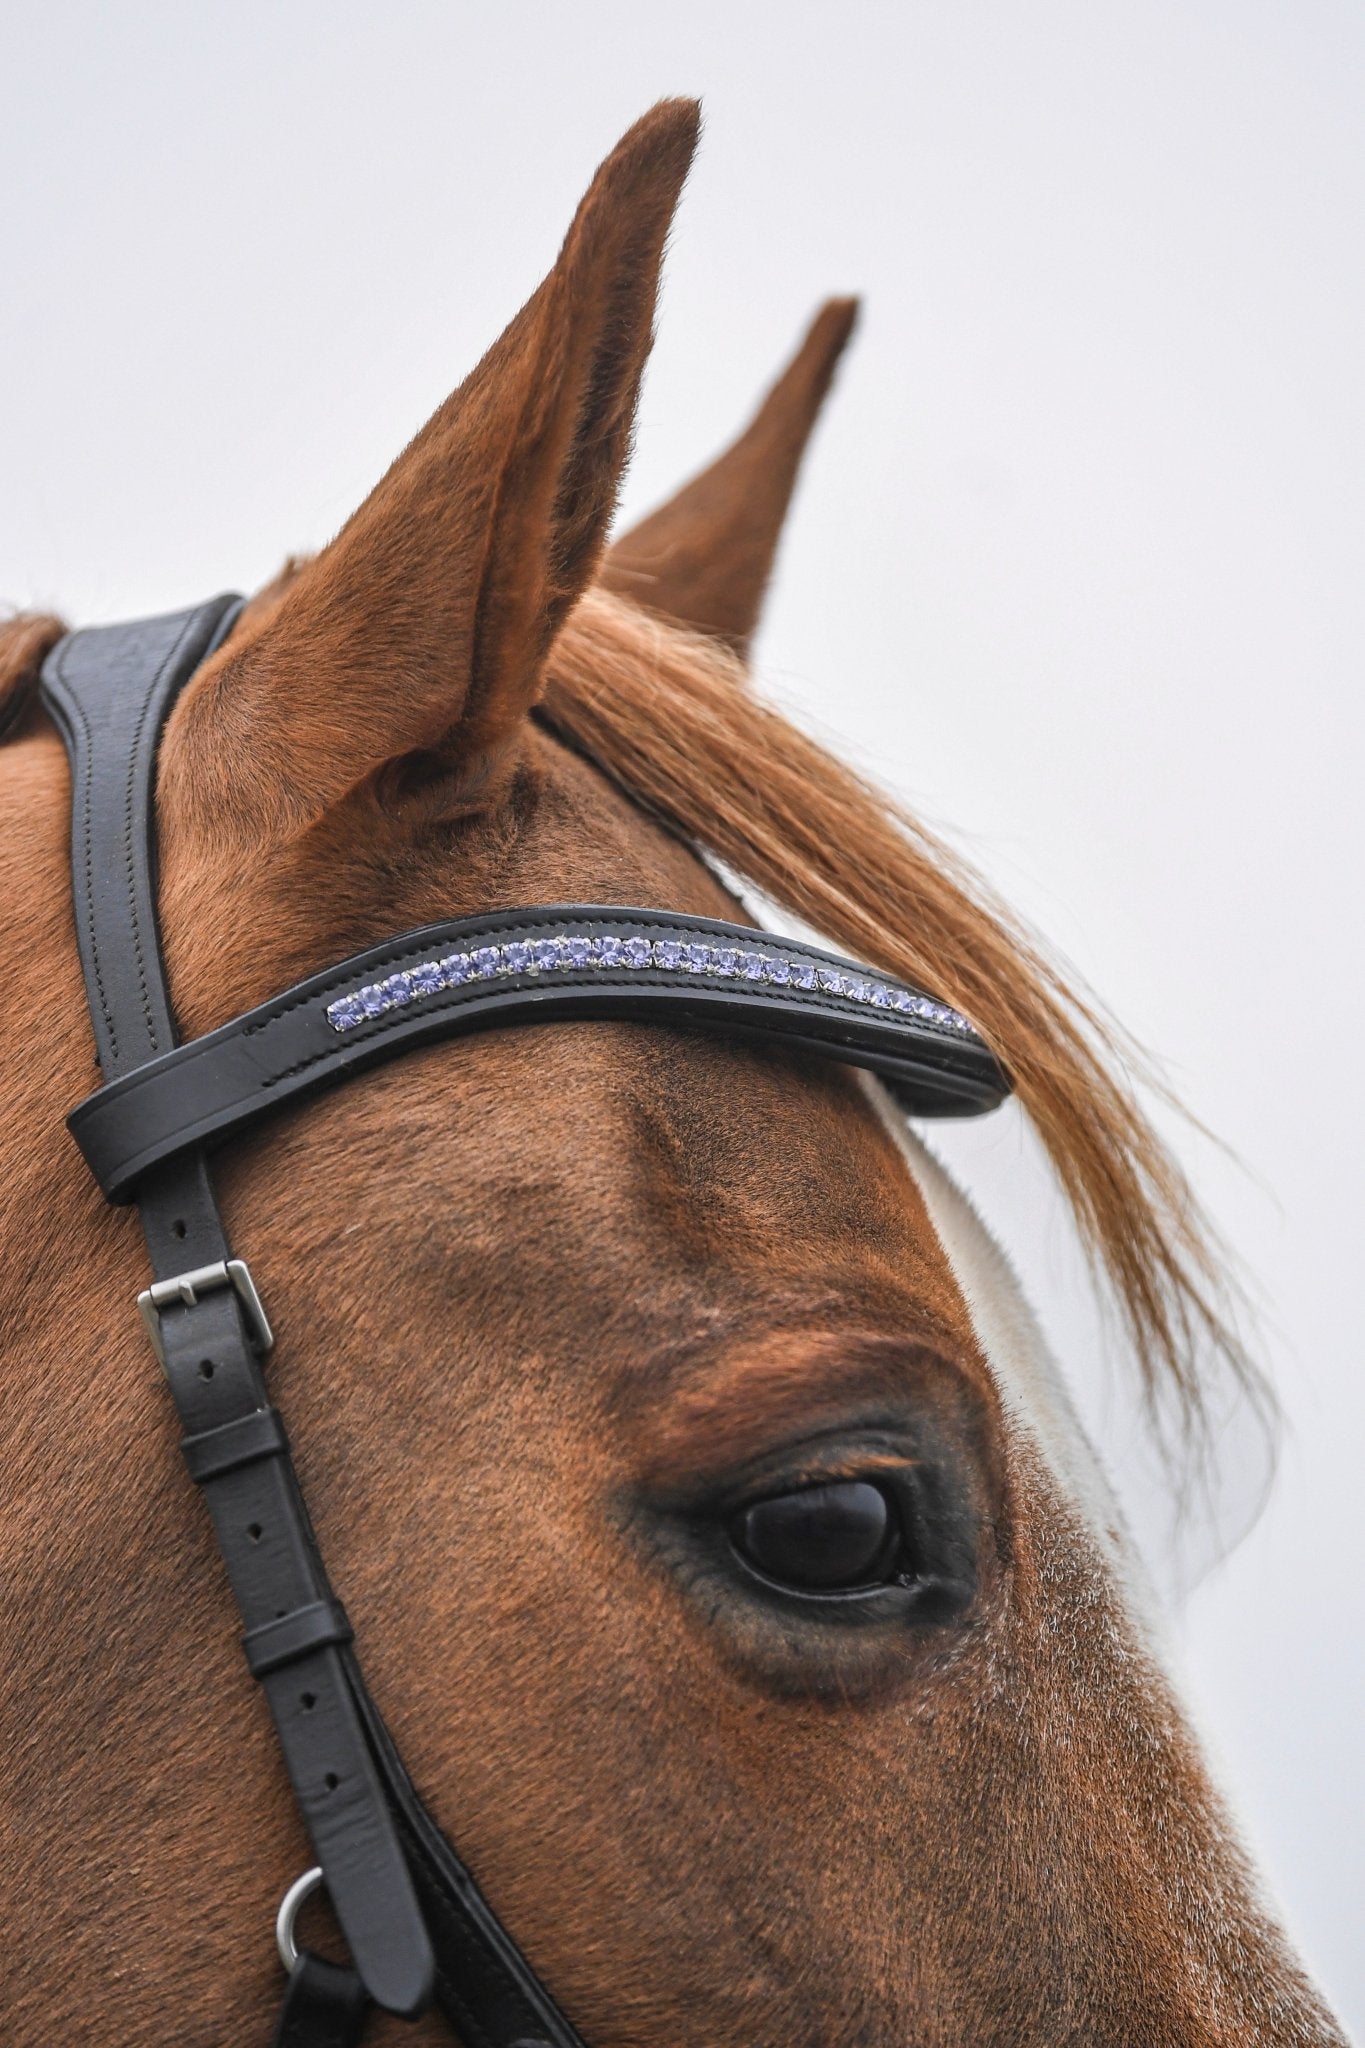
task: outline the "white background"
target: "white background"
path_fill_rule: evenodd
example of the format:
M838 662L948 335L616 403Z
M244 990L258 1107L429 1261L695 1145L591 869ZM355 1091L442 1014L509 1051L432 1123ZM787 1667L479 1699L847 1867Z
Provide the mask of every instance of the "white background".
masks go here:
M0 248L8 284L0 342L0 594L86 621L158 609L266 578L286 552L323 541L539 279L598 156L656 96L701 92L709 127L676 235L627 512L656 500L732 431L822 295L863 290L867 316L807 472L759 654L767 686L942 824L1060 945L1243 1163L1171 1129L1258 1289L1290 1432L1272 1505L1227 1562L1199 1576L1181 1621L1190 1680L1260 1852L1310 1959L1357 2025L1365 2014L1361 1465L1361 876L1365 10L1347 0L833 4L430 4L10 5L0 32ZM1197 1528L1170 1562L1159 1501L1122 1386L1113 1391L1060 1214L1010 1119L946 1141L1025 1273L1174 1595L1209 1548ZM1245 1431L1229 1437L1232 1506L1247 1491Z

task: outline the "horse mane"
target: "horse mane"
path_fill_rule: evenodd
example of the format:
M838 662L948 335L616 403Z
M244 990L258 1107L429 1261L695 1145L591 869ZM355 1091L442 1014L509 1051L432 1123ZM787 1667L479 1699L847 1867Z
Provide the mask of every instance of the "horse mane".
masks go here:
M963 859L912 815L754 694L740 660L723 644L665 622L633 603L595 588L582 600L554 643L542 712L547 721L631 796L838 947L939 996L970 1017L1000 1059L1049 1156L1102 1290L1120 1310L1154 1419L1173 1417L1187 1447L1202 1448L1208 1432L1207 1394L1220 1365L1269 1424L1274 1398L1237 1332L1239 1292L1228 1276L1232 1264L1172 1153L1140 1105L1138 1086L1174 1101L1149 1061Z
M1206 1432L1208 1379L1220 1364L1268 1421L1274 1400L1238 1334L1230 1262L1178 1163L1140 1104L1138 1086L1173 1101L1152 1065L963 859L908 812L754 694L741 661L723 643L677 626L598 587L582 598L553 645L540 716L641 805L840 948L947 1001L971 1018L1005 1067L1058 1176L1092 1267L1122 1316L1152 1413L1173 1413L1185 1442L1198 1445ZM20 723L32 703L41 659L64 629L54 616L21 615L0 626L0 739ZM252 606L270 605L300 565L293 560Z

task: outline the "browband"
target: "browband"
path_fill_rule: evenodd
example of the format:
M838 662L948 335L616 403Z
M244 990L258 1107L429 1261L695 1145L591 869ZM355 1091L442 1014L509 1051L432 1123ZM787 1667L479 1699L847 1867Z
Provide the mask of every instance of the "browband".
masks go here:
M128 1202L142 1177L188 1149L216 1143L314 1091L432 1040L499 1025L575 1017L655 1022L762 1038L880 1072L907 1109L920 1116L972 1116L996 1107L1009 1087L992 1055L964 1017L932 999L830 954L746 927L667 912L599 906L556 906L514 910L425 927L342 962L209 1033L154 1058L93 1094L72 1112L68 1124L108 1199Z
M266 1694L296 1797L352 1960L343 1971L295 1949L275 2048L346 2048L361 2038L370 2002L413 2016L435 1996L470 2048L583 2048L583 2043L421 1803L359 1671L347 1617L328 1580L260 1363L272 1334L247 1267L232 1256L207 1169L207 1149L306 1095L424 1043L498 1024L584 1017L648 1021L738 1035L875 1070L916 1115L974 1115L997 1105L1010 1083L968 1021L931 997L804 944L726 923L651 910L574 906L505 911L418 930L353 957L194 1041L178 1045L156 924L153 790L158 739L179 689L228 633L242 601L226 595L185 613L69 635L47 657L42 697L60 727L72 763L73 891L78 943L104 1085L73 1112L68 1122L107 1197L137 1203L154 1275L139 1300L181 1420L186 1467L205 1499L242 1618L247 1664Z

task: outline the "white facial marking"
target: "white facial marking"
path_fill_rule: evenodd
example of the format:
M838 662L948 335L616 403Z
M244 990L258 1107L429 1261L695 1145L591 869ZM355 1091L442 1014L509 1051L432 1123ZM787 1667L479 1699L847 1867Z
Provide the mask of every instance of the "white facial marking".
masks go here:
M913 1132L883 1086L869 1075L860 1076L870 1100L894 1141L924 1199L931 1220L966 1303L979 1344L995 1381L1008 1427L1025 1435L1064 1493L1080 1511L1102 1558L1113 1568L1131 1620L1145 1632L1150 1642L1165 1642L1166 1633L1155 1597L1134 1545L1126 1534L1122 1510L1097 1454L1083 1428L1061 1374L1009 1261L944 1167Z

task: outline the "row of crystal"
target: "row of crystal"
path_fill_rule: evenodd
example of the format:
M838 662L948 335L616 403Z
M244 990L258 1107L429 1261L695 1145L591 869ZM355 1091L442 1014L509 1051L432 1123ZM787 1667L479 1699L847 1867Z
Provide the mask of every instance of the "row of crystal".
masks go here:
M641 934L576 934L484 946L422 963L366 986L329 1004L325 1014L332 1029L344 1033L367 1021L465 983L562 971L669 972L681 975L731 978L762 986L817 992L907 1015L971 1036L974 1028L958 1011L897 985L797 956L669 937L651 939Z

